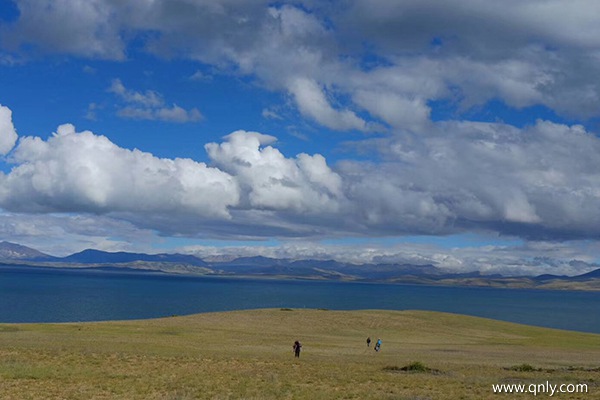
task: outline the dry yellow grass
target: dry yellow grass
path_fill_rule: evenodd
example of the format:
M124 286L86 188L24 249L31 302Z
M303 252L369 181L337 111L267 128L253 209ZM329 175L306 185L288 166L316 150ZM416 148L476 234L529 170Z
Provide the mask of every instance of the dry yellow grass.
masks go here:
M493 399L505 397L534 397L530 394L508 395L492 394L492 383L587 383L588 394L554 395L559 398L578 399L600 398L600 335L551 330L464 316L430 312L290 310L278 309L215 313L137 321L66 324L0 324L0 399L400 399ZM414 361L419 361L433 371L413 373L398 370ZM366 336L383 339L382 351L377 353L366 347ZM298 338L304 345L300 360L293 357L292 345ZM524 364L532 365L536 371L518 371L510 368Z

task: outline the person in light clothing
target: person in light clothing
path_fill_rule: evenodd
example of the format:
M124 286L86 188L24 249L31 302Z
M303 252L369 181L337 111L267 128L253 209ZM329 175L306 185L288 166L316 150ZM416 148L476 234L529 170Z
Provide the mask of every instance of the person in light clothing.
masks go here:
M376 344L374 348L376 352L379 352L381 347L381 339L378 338Z

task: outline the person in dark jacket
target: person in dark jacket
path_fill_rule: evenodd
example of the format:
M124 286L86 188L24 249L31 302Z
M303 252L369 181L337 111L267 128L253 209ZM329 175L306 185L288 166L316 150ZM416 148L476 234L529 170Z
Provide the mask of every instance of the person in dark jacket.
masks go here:
M300 357L300 353L302 346L301 344L297 339L294 343L293 348L295 355L295 357L299 358Z

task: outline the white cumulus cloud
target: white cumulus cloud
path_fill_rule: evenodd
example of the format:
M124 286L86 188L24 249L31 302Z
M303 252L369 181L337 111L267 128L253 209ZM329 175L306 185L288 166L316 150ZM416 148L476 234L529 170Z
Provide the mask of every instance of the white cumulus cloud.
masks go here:
M18 138L17 134L12 121L12 111L7 107L0 105L0 155L5 155L10 152L13 148Z
M60 125L55 134L46 141L38 137L24 137L13 153L11 160L16 165L9 174L0 177L0 205L7 210L23 212L77 212L104 213L116 212L149 213L167 213L196 215L205 218L229 218L229 207L237 204L239 197L238 186L231 176L224 172L189 159L160 159L142 151L119 148L106 137L97 135L89 131L77 132L72 124Z
M578 238L594 236L600 234L600 161L597 156L600 151L600 139L577 124L572 126L545 121L539 121L534 125L520 129L504 123L444 122L436 123L426 135L420 134L414 138L396 137L373 142L386 161L376 165L353 162L342 162L337 172L345 178L346 192L358 215L374 230L396 232L402 231L435 234L475 230L488 230L534 238Z
M339 201L343 199L341 177L329 168L323 156L300 154L294 159L287 158L277 149L269 145L276 141L274 137L254 132L237 131L225 137L226 141L220 144L210 143L205 146L210 157L219 168L233 175L247 194L248 207L260 209L279 210L290 210L301 214L336 210L339 206Z

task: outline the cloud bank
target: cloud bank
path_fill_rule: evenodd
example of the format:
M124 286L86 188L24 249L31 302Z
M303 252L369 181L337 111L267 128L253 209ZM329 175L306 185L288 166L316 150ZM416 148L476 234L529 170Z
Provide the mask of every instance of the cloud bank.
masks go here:
M429 101L449 100L466 109L497 98L513 107L519 108L542 104L563 115L587 118L598 115L600 108L599 83L591 77L599 74L600 34L597 21L598 5L584 0L570 2L510 1L510 6L481 0L457 0L440 3L435 1L353 0L337 5L306 2L300 6L289 4L272 5L263 0L241 1L189 2L185 1L151 2L96 0L83 2L74 0L46 1L17 0L20 18L2 27L2 46L9 50L28 49L44 53L58 53L110 60L125 60L134 47L163 58L179 57L215 66L223 72L252 76L267 87L289 93L301 113L320 124L338 130L367 130L369 120L385 123L396 129L420 130L429 118ZM126 110L124 116L144 118L150 115ZM169 118L183 119L181 111L172 110Z
M321 154L287 157L275 147L277 138L256 132L236 131L224 137L222 143L207 143L205 148L210 160L209 165L189 159L162 159L145 152L120 148L107 138L88 131L79 132L70 124L61 125L47 141L37 137L23 137L8 158L14 165L9 173L0 175L0 206L7 211L25 213L65 213L118 214L147 228L164 229L165 220L169 221L168 232L178 234L210 234L211 229L218 229L222 235L234 235L242 229L257 238L272 236L274 226L281 236L335 236L341 234L365 236L454 234L472 230L484 232L489 231L532 239L574 239L598 237L600 231L600 140L582 127L539 121L534 125L520 129L502 123L438 122L419 141L396 137L375 139L370 144L386 157L378 163L345 160L332 167ZM210 222L221 221L221 225L211 227ZM4 116L11 112L4 106Z

